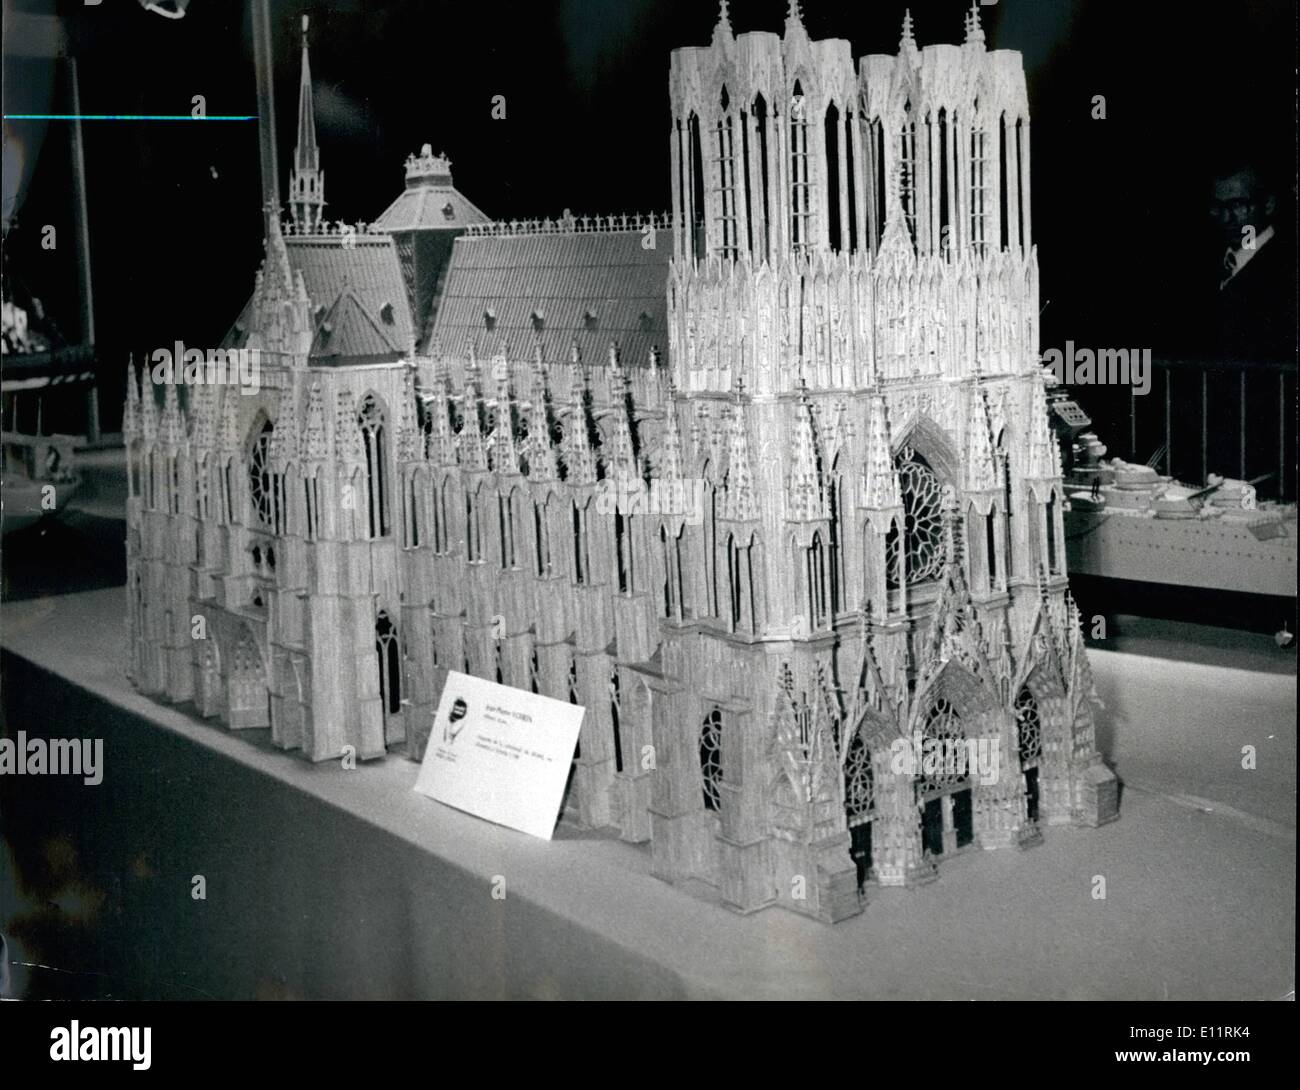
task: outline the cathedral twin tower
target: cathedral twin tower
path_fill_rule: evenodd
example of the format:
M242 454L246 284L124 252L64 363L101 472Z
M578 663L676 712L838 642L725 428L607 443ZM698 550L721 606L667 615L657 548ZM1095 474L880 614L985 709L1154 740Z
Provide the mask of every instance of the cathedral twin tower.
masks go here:
M203 471L226 505L131 498L133 669L138 685L239 725L268 725L278 743L327 760L349 744L366 757L402 742L418 757L449 671L466 671L585 706L566 820L650 842L655 873L745 912L775 904L831 921L860 912L870 886L922 883L953 853L1037 842L1045 825L1096 824L1116 816L1115 779L1095 751L1091 676L1064 570L1061 475L1038 358L1038 275L1031 237L1028 110L1020 55L987 49L973 9L962 45L917 46L909 16L897 55L852 59L847 40L810 41L794 4L782 33L733 33L725 2L710 45L674 50L670 70L672 216L659 259L638 245L649 225L618 220L473 226L456 240L439 285L424 343L367 333L348 351L323 358L319 343L369 312L359 299L350 318L303 281L330 246L315 222L284 240L275 229L244 326L277 377L264 404L233 407ZM619 346L584 356L580 347L618 325L613 303L578 299L572 269L607 263L603 294L629 302ZM996 775L941 760L901 768L896 755L914 740L923 751L956 753L972 740L997 750ZM156 424L132 435L132 463L171 486ZM513 262L522 270L514 298L469 288L483 269ZM666 311L634 300L648 259L666 294ZM645 502L650 483L703 499L691 509ZM185 466L211 427L168 429ZM217 647L190 638L190 614L212 616ZM628 346L659 332L665 343L634 359ZM407 273L401 235L388 256ZM256 479L271 499L258 517ZM552 350L558 325L572 346ZM329 509L357 495L357 512Z

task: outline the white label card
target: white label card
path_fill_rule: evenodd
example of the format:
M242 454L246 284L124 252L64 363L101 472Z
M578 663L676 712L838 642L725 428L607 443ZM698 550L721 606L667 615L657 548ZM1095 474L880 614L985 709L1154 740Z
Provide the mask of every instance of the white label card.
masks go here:
M448 676L435 717L432 731L414 790L438 801L496 823L548 840L552 839L585 708L453 671Z

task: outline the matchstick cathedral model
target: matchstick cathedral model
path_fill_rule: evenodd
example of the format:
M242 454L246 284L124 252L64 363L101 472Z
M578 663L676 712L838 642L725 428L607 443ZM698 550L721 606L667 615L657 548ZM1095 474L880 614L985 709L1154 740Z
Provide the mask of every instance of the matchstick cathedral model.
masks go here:
M896 55L852 56L847 39L810 40L794 2L781 32L734 33L725 1L709 44L671 53L667 149L672 213L494 223L453 188L449 161L426 148L407 162L406 190L368 227L327 223L305 40L289 220L272 211L254 293L223 347L258 351L260 386L178 385L132 379L128 389L130 673L140 690L240 728L269 727L275 744L316 761L423 753L448 671L461 671L585 706L564 821L649 843L656 875L743 913L774 904L832 922L862 911L871 887L921 884L956 852L1033 845L1047 826L1096 826L1117 816L1117 782L1095 749L1093 681L1065 570L1060 456L1049 423L1038 345L1039 275L1031 233L1029 117L1021 55L988 48L974 7L961 44L918 46L909 14Z

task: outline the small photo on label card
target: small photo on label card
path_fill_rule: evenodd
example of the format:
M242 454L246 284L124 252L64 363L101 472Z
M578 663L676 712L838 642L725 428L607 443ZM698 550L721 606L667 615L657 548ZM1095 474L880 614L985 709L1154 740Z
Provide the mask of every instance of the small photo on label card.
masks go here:
M584 707L452 671L445 684L415 790L445 804L490 821L548 840L552 839L584 714Z

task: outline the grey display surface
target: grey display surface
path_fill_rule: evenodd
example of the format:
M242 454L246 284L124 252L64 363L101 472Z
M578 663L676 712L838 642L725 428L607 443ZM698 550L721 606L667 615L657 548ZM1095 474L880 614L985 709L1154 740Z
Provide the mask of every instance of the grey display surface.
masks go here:
M1133 999L1278 999L1293 987L1295 677L1092 650L1108 729L1098 742L1125 782L1125 820L1094 830L1048 829L1041 848L953 859L923 892L872 889L865 913L833 927L780 911L739 918L657 881L644 849L563 829L550 844L473 819L413 793L417 766L397 756L346 771L335 762L312 766L242 736L134 693L125 678L125 592L119 588L4 606L4 651L42 669L8 673L64 692L60 700L8 692L8 733L104 737L105 778L88 801L117 838L148 840L157 809L169 808L159 880L175 886L153 900L160 913L141 923L172 971L196 997L685 997ZM207 877L207 900L190 899L190 875ZM17 906L0 881L0 916L8 920ZM1258 769L1241 769L1241 746L1257 747ZM67 718L68 702L89 709L81 721ZM1106 877L1106 899L1092 896L1098 875ZM505 879L505 899L491 896L497 876Z

